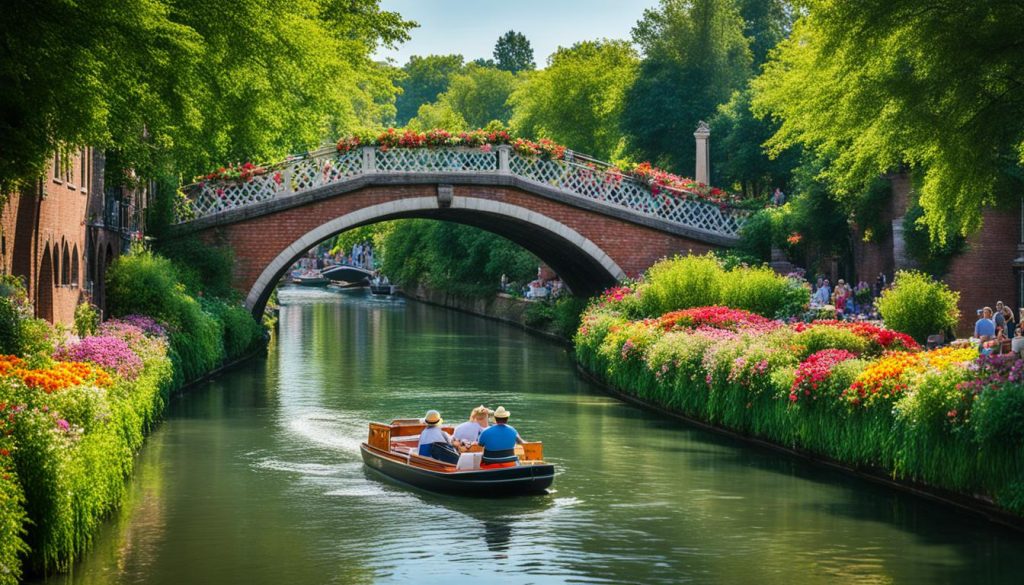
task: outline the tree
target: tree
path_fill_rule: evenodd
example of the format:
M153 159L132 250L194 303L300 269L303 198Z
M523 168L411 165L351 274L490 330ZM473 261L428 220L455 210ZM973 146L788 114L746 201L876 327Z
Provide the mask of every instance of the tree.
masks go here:
M412 56L402 70L404 76L398 84L402 91L396 99L396 121L398 126L404 126L415 116L422 105L435 101L439 95L447 89L451 77L463 70L463 57L459 55L429 55L424 57Z
M454 132L469 130L470 126L459 112L454 111L450 103L446 101L422 104L415 117L406 125L411 129L423 132L438 128Z
M469 64L462 73L452 76L447 90L438 97L437 104L442 105L462 118L470 128L485 127L490 121L497 120L507 124L511 116L511 107L507 102L517 84L517 77L510 72ZM446 118L447 113L441 110ZM423 126L418 120L417 125Z
M728 102L719 106L717 113L710 120L713 147L711 151L713 183L725 187L737 189L746 197L766 196L777 186L789 191L790 176L799 162L800 148L791 148L772 159L762 146L773 134L778 125L767 119L755 117L751 110L752 90L746 89L735 92Z
M866 182L887 171L907 166L920 176L920 202L930 234L940 243L952 233L966 234L980 227L982 208L1020 195L1024 151L1024 66L1019 39L1024 38L1024 3L993 0L922 3L916 0L865 0L858 2L815 0L808 3L808 14L800 19L755 84L754 110L782 122L769 144L775 152L798 143L812 149L829 162L821 174L840 196L854 197Z
M161 174L190 176L230 160L271 158L314 145L342 129L393 115L393 86L387 70L370 58L379 43L390 44L406 38L410 24L393 13L379 11L378 0L243 0L211 13L209 3L200 0L42 1L5 6L0 57L0 190L36 179L59 147L71 149L84 145L118 150L118 159L144 176Z
M693 133L699 121L711 117L719 104L728 100L733 91L742 87L751 73L751 57L747 39L743 36L744 22L732 0L661 0L659 9L647 9L633 31L633 39L642 49L645 56L635 81L627 91L622 127L634 156L685 173L694 168L695 148Z
M611 158L622 149L619 121L622 114L625 92L633 82L638 69L639 58L628 42L603 40L577 43L570 48L559 48L549 59L548 68L532 74L517 88L510 99L514 109L511 125L521 135L549 138L602 158Z
M516 73L522 71L535 69L534 52L528 39L521 33L510 30L497 40L493 53L497 68L501 70Z
M738 10L744 21L744 34L750 41L750 47L755 68L760 67L767 59L770 50L779 44L783 39L787 37L792 28L796 13L793 2L785 0L737 0Z

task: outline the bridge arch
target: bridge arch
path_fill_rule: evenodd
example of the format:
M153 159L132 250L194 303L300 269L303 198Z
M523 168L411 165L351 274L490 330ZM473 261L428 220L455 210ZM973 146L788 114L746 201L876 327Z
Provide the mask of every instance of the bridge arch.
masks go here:
M261 313L275 285L296 260L317 244L337 234L356 227L394 219L411 218L428 218L471 225L503 236L533 253L557 272L572 292L579 294L593 294L626 277L626 273L610 255L591 240L565 224L545 215L521 206L485 198L466 196L453 196L448 206L439 207L437 197L410 197L362 207L331 219L307 232L282 250L266 265L246 295L246 306L255 314Z

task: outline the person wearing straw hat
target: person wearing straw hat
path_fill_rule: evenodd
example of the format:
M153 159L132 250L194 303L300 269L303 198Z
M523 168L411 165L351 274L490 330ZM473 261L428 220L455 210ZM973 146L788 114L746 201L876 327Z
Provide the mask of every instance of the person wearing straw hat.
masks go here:
M462 423L454 429L453 439L457 447L467 447L476 442L483 431L488 428L488 417L491 411L486 407L482 405L472 410L468 421Z
M452 445L452 437L440 428L443 421L439 412L435 410L428 410L423 420L426 426L420 434L418 446L418 454L425 457L430 457L452 463L452 455L457 462L458 456Z
M494 411L495 425L485 430L480 434L478 442L484 449L481 462L481 468L511 467L518 464L518 458L515 452L515 446L524 442L515 429L507 424L510 414L502 405Z

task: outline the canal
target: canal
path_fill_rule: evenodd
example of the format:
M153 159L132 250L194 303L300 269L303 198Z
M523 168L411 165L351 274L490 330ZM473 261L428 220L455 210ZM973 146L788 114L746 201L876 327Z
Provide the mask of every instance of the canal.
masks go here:
M47 584L170 584L525 583L1020 583L1024 570L1024 537L948 508L665 419L612 399L576 376L568 350L506 325L413 302L309 289L284 289L277 338L267 357L253 360L178 398L141 452L125 505L98 536L94 549L69 574L51 578ZM545 496L497 500L453 498L416 491L390 482L363 467L358 450L369 421L419 416L435 407L451 422L461 422L480 403L509 408L513 423L527 439L544 441L546 457L560 468L552 493Z

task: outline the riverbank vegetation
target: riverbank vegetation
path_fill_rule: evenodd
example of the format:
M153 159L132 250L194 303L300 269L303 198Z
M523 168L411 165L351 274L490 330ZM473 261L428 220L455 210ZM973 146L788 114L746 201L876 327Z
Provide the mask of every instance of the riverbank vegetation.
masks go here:
M175 262L141 248L119 258L109 269L107 294L111 314L116 317L100 323L96 309L85 303L76 312L74 329L53 326L31 317L32 309L18 280L6 277L0 285L0 410L0 584L15 583L24 575L68 571L77 556L88 549L102 520L119 505L144 437L157 424L172 391L260 347L266 332L234 299L193 296L181 281Z
M1024 362L1015 357L979 357L976 349L950 347L926 351L909 335L871 324L833 321L793 322L793 307L782 301L751 297L744 287L728 284L733 280L778 281L777 291L785 291L786 279L743 267L726 272L711 257L686 257L660 262L640 281L610 290L589 305L575 338L578 361L589 371L616 388L651 403L721 427L897 478L987 499L1016 514L1024 514L1024 453L1018 447L1023 438ZM920 293L919 275L908 279Z

